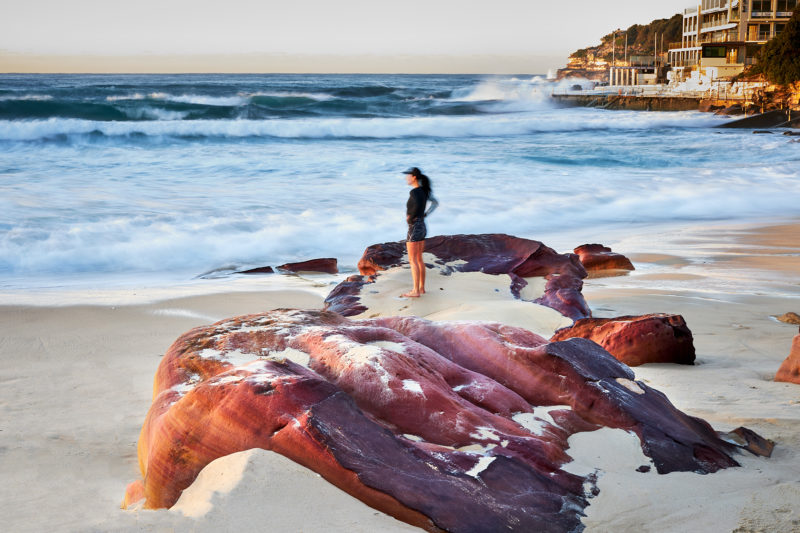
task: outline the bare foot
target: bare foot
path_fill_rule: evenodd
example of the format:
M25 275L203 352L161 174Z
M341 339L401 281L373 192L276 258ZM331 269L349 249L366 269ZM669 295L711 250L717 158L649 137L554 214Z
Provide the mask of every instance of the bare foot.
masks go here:
M420 297L420 293L419 293L415 291L410 291L410 292L402 294L401 297L408 298L416 298Z

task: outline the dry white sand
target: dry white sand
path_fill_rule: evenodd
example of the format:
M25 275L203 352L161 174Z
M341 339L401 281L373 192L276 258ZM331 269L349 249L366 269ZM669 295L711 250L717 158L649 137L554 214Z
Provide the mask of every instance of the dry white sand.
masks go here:
M245 452L213 462L183 499L184 511L123 511L118 508L127 483L139 477L135 444L151 399L153 375L163 352L185 330L227 317L282 307L318 308L331 286L329 277L310 281L284 277L286 290L264 291L258 281L238 281L233 292L175 298L151 291L93 295L88 305L65 305L77 295L5 295L3 300L27 304L0 306L0 473L0 513L4 531L340 531L413 530L345 495L317 476L265 451ZM744 425L777 442L772 459L740 456L743 467L704 476L691 473L658 474L634 471L648 462L634 437L618 429L579 434L571 438L572 470L581 473L598 470L600 494L590 502L585 521L588 531L800 531L800 386L770 381L788 352L797 327L779 323L771 316L800 310L800 223L770 228L698 228L669 235L648 235L605 242L633 259L638 270L629 276L587 280L584 292L596 316L671 312L683 314L694 335L699 359L697 366L647 365L635 369L637 378L662 391L682 410L708 420L720 431ZM499 320L506 315L481 297L486 313L472 308L466 318ZM466 294L471 283L462 288L443 286L441 293ZM423 301L391 301L392 305L422 305ZM396 294L407 290L411 274L403 281ZM434 312L455 316L445 307Z
M633 368L638 379L665 393L679 409L708 421L720 432L744 426L777 443L772 457L767 459L745 454L736 458L743 466L704 476L688 473L662 475L635 472L637 466L650 463L637 449L635 438L620 430L603 430L605 436L590 433L574 435L570 442L576 462L598 466L600 495L591 501L585 521L588 531L729 532L800 532L800 385L772 382L775 373L789 352L797 327L779 322L773 316L800 309L800 223L789 223L761 228L731 227L684 229L676 239L660 238L660 253L636 253L644 248L641 236L611 244L614 250L630 256L638 270L628 276L586 280L583 291L596 317L662 312L682 314L693 334L697 353L696 366L653 364Z
M221 488L237 486L210 498L211 506L203 518L187 517L180 511L124 511L119 508L127 484L140 477L135 447L141 426L152 399L153 376L163 353L180 334L194 327L237 315L260 312L279 307L319 308L330 287L326 279L309 282L288 279L294 290L229 293L187 297L134 305L118 305L121 299L139 301L147 296L141 292L84 295L84 299L114 302L101 305L0 307L0 362L0 404L3 413L0 423L0 514L3 532L76 531L265 531L264 524L274 524L274 531L299 531L312 532L335 531L407 531L416 529L369 508L314 474L269 451L222 462L231 472ZM205 481L210 490L216 490L214 479ZM258 476L267 476L273 481L262 484ZM292 495L305 495L292 502ZM241 468L242 459L250 466Z

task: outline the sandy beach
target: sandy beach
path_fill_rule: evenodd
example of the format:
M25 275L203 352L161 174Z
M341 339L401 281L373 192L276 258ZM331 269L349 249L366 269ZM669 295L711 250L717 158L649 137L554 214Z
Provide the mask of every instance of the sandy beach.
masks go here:
M172 510L120 510L126 485L139 477L135 443L152 398L152 379L161 356L178 336L189 329L228 317L283 307L318 308L337 277L288 278L275 275L268 291L258 280L236 280L234 292L221 289L178 296L142 291L76 299L45 294L9 296L0 310L1 407L0 466L5 481L0 489L0 512L7 531L409 531L416 529L375 511L328 484L318 476L274 454L255 450L214 461ZM741 455L741 467L703 476L691 473L655 474L635 471L645 460L635 438L621 430L604 430L572 436L570 472L598 474L599 495L591 500L584 523L588 531L800 531L796 502L800 500L800 386L771 381L788 352L798 327L779 322L773 316L800 309L800 220L760 225L684 227L668 234L638 234L603 243L630 257L638 270L626 276L586 279L583 292L596 317L662 312L682 314L693 333L697 356L696 366L650 365L635 368L636 378L665 393L680 410L705 419L722 432L744 425L777 443L771 459ZM496 303L469 308L461 318L500 320ZM446 318L458 316L432 304L425 313Z

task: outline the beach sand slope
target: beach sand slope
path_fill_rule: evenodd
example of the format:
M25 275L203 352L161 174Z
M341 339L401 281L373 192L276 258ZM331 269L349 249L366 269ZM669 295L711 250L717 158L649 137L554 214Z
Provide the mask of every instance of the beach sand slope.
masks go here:
M198 485L196 501L212 502L202 518L193 518L180 511L124 511L118 508L127 483L139 477L136 449L139 430L152 398L152 380L163 353L182 332L228 317L283 307L321 308L324 293L299 290L214 294L142 304L61 306L48 305L0 306L0 407L2 414L0 425L0 511L6 531L264 531L265 523L290 524L303 531L322 531L322 521L344 519L324 531L409 530L408 526L368 508L353 498L335 499L314 475L262 451L222 458L219 476L237 480ZM575 435L570 443L574 472L597 471L600 494L591 500L584 523L589 531L705 531L709 532L800 531L800 389L797 385L771 381L789 350L797 327L778 322L772 316L800 309L800 224L793 222L776 227L686 228L668 235L639 235L606 243L633 260L637 270L628 276L587 280L583 291L596 317L659 312L682 314L693 333L698 357L696 366L646 365L635 368L637 378L666 393L678 409L707 420L722 432L744 425L777 443L771 459L741 455L742 466L705 476L689 473L659 474L635 471L644 462L635 437L617 429ZM290 502L296 493L322 493L347 512L336 519L302 499ZM271 486L258 481L260 471L282 479Z

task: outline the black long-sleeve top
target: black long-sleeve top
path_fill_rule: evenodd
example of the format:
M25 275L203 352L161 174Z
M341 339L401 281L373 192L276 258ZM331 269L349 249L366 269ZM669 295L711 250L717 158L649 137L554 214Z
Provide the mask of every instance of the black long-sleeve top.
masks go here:
M407 202L407 216L409 222L413 222L416 220L425 216L425 210L429 194L421 187L416 187L410 191L409 198Z

